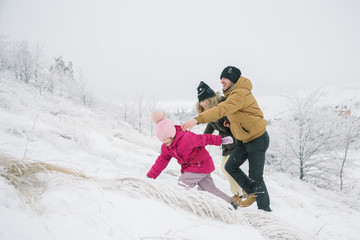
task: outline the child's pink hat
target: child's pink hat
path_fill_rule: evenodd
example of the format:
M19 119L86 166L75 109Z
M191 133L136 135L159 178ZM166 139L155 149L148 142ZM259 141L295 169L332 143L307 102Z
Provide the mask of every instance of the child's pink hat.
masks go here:
M163 140L170 137L175 137L176 131L174 124L169 120L170 119L165 118L165 113L162 111L154 111L152 115L152 119L155 124L156 136L159 138L157 139Z

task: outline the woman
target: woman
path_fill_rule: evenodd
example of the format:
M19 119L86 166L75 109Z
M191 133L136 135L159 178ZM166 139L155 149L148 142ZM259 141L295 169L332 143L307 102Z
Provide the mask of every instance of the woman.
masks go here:
M224 97L220 96L220 92L214 92L205 82L201 81L197 89L198 95L198 101L196 105L196 109L198 114L199 114L218 105L218 104L224 100ZM222 151L221 170L223 174L224 174L230 185L230 191L234 194L233 199L238 199L242 193L242 189L236 182L228 173L225 169L225 165L230 155L236 144L236 142L231 143L233 144L222 145ZM229 127L229 123L226 117L221 118L216 121L208 123L204 132L204 134L212 134L216 129L221 137L227 137L229 136L234 139Z

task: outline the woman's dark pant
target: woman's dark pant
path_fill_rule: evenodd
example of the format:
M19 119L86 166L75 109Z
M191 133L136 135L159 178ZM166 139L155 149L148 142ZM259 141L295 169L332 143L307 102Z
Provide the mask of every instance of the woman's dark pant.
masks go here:
M247 143L244 143L238 140L236 145L231 154L225 166L225 170L226 170L247 194L256 193L256 197L257 203L258 208L263 210L270 211L270 201L268 192L265 183L263 179L263 173L265 161L265 153L269 146L269 136L266 131L264 134L257 138ZM247 160L249 161L249 177L239 167Z

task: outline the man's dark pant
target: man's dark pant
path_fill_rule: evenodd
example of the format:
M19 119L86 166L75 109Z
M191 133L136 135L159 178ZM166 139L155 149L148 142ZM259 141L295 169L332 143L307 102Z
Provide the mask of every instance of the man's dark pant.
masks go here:
M269 146L269 136L266 131L264 134L257 138L247 143L245 143L238 141L229 158L225 166L225 170L229 173L245 192L249 194L256 193L256 197L257 203L258 208L266 211L270 211L270 202L269 195L265 183L263 179L263 174L265 159L265 153ZM249 177L239 167L248 159L249 163Z

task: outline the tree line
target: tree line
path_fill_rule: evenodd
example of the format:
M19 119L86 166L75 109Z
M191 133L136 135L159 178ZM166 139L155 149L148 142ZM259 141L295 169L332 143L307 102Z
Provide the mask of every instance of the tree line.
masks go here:
M145 95L144 93L138 94L133 99L129 99L116 103L103 103L100 99L96 99L89 85L81 72L75 71L72 61L65 61L62 56L56 56L49 60L45 56L41 43L31 43L27 41L11 41L8 36L0 34L0 72L5 73L9 73L15 79L35 87L40 95L46 93L69 99L82 104L88 107L101 108L111 107L115 119L127 123L134 129L140 133L146 135L154 136L153 124L151 120L151 113L156 110L159 106L158 100ZM171 113L169 117L175 120L181 112L179 109L177 112Z
M54 57L50 64L44 56L43 49L40 43L30 43L27 41L22 41L18 42L10 41L8 36L0 35L0 71L12 74L16 79L24 82L24 83L32 85L37 88L40 94L47 92L55 94L61 97L67 97L82 103L82 104L90 106L93 100L93 93L89 88L81 73L75 76L72 61L67 62L60 56Z

